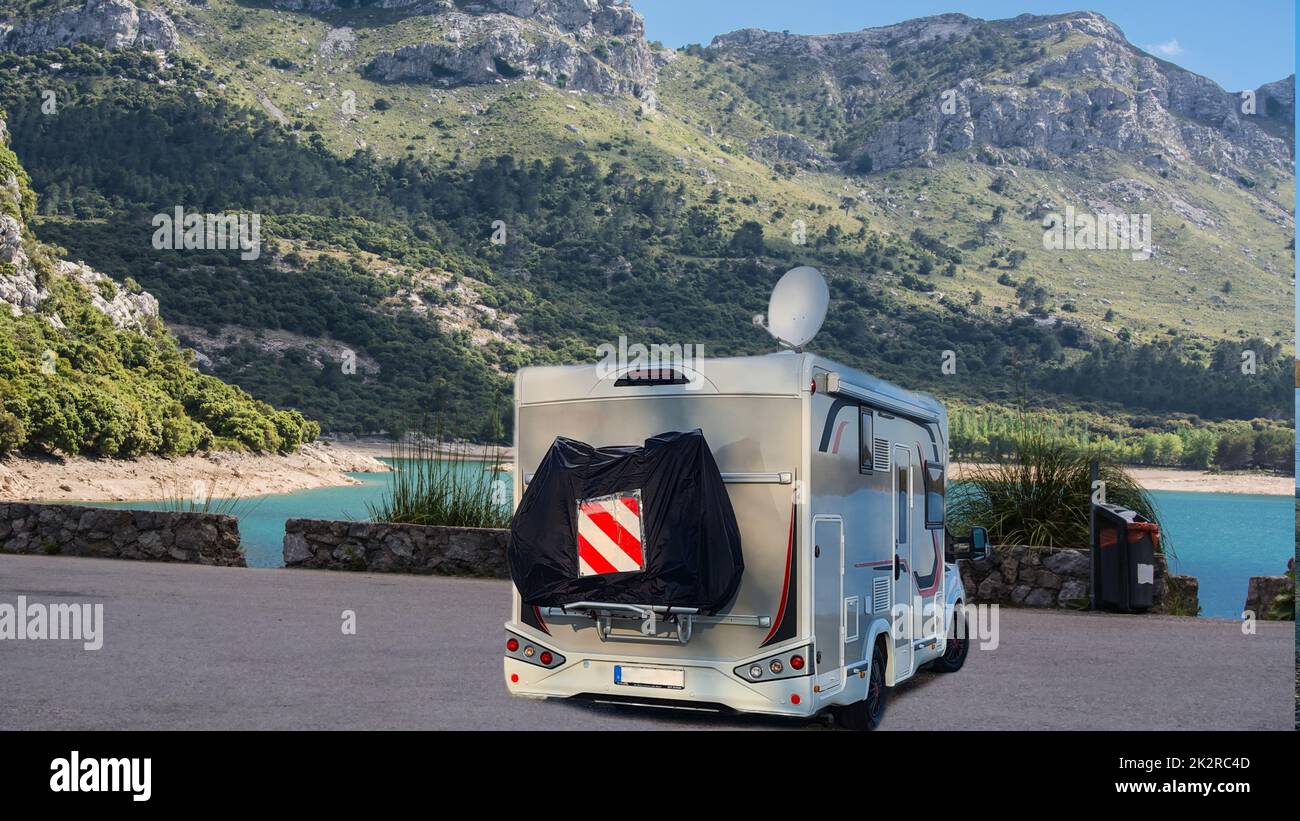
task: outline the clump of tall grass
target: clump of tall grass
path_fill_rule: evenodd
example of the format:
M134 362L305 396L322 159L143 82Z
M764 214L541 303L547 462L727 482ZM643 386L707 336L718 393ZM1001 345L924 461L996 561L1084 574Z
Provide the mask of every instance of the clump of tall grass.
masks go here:
M166 512L192 512L218 514L239 517L253 512L265 497L245 497L241 487L224 486L220 480L213 478L188 481L175 480L170 483L159 481L159 508Z
M473 454L469 446L446 443L438 436L431 438L416 434L409 434L394 442L392 453L393 471L389 474L388 485L379 503L366 505L372 521L422 525L482 528L508 528L511 517L509 487L500 477L505 468L500 450L496 449L485 459Z
M1096 458L1099 464L1098 479L1105 483L1105 502L1133 509L1151 521L1158 523L1157 511L1149 495L1123 467L1102 457L1097 451L1039 433L1030 433L1016 438L1011 455L995 463L974 467L950 487L948 498L948 520L950 529L960 533L974 526L986 526L992 543L1058 547L1086 548L1089 543L1090 491L1090 462ZM1167 557L1173 555L1167 536L1162 531L1161 546Z

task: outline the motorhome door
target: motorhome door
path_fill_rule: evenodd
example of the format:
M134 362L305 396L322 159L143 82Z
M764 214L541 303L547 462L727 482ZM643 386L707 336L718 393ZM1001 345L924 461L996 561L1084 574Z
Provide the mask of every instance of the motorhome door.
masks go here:
M913 540L912 535L914 458L911 449L897 444L894 448L893 490L894 560L892 577L894 581L893 614L900 613L899 606L909 608L900 612L910 613L914 591L913 587ZM895 674L895 682L911 675L913 664L913 641L908 624L899 624L893 631Z
M815 637L816 681L825 696L838 689L842 682L843 652L843 536L842 519L837 516L814 517L814 588L813 592Z

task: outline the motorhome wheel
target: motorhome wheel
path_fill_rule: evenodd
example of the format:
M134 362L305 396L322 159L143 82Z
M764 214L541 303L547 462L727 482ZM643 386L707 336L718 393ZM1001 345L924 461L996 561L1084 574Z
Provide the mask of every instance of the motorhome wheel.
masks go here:
M969 623L966 615L963 611L958 617L963 620L963 630L957 630L957 619L953 618L953 623L950 629L944 654L938 659L931 663L930 667L933 671L941 673L953 673L961 669L966 659L969 649Z
M836 713L836 719L841 726L847 729L864 731L878 728L883 718L886 706L888 689L885 684L885 673L886 657L882 645L876 644L873 654L869 672L866 698L854 704L839 708Z

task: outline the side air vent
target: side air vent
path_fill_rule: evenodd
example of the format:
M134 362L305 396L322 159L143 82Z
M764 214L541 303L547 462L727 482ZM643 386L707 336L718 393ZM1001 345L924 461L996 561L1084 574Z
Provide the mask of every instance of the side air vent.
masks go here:
M873 471L889 471L891 464L890 449L888 440L875 437L873 451Z
M873 579L872 588L872 614L878 614L887 612L889 608L889 600L890 588L888 576L879 576Z

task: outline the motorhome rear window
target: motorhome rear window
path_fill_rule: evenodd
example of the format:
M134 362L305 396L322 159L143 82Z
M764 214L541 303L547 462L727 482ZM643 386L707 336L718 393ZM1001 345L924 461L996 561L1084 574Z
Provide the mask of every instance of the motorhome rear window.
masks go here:
M938 529L944 527L945 521L945 468L940 464L927 464L924 472L925 486L925 520L927 529Z
M669 369L644 369L629 371L615 381L615 387L666 385L684 385L689 381L683 373L677 370Z

